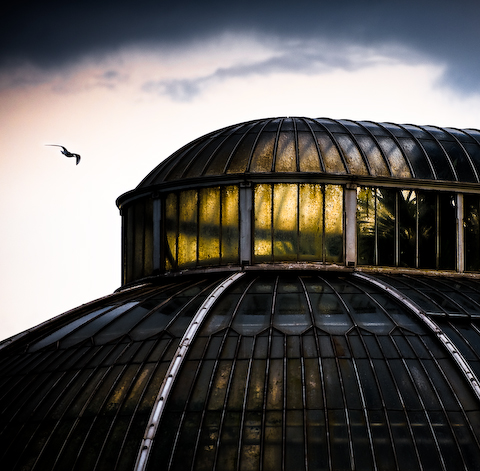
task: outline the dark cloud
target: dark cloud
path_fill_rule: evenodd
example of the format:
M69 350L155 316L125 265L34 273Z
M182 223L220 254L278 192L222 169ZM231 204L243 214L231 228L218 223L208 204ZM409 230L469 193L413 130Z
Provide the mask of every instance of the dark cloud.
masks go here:
M465 92L480 92L478 51L480 43L480 30L477 25L480 9L480 2L461 0L454 1L407 0L400 2L345 0L338 2L318 0L275 1L247 0L240 2L229 2L214 0L155 1L141 0L130 2L119 0L50 1L44 2L18 0L5 7L0 15L0 67L4 68L26 63L45 69L65 66L87 56L113 52L124 46L145 44L166 48L173 45L187 45L223 32L245 32L287 40L309 41L313 39L324 41L332 40L336 44L343 42L365 47L379 47L385 44L396 44L414 51L446 67L445 81ZM163 83L181 95L195 92L195 83ZM296 69L295 61L290 57L292 70Z

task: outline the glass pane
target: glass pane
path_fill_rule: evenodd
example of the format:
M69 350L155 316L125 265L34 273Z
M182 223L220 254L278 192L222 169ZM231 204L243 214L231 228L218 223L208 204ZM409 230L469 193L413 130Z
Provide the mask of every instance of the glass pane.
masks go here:
M221 257L222 263L238 263L239 257L239 193L238 186L227 186L222 188L221 199Z
M315 260L322 261L323 243L323 195L322 186L318 184L299 184L299 260L304 261Z
M274 148L276 133L272 132L267 132L263 131L261 135L253 153L252 160L250 167L250 172L272 172L272 165Z
M199 219L198 223L199 227L198 260L199 265L210 265L214 264L218 265L220 261L220 187L199 189Z
M309 294L314 315L316 325L327 332L333 334L342 334L352 327L353 323L337 297L333 294L328 294L312 293Z
M375 188L359 187L357 190L357 249L358 253L357 258L357 263L360 265L375 265Z
M260 262L271 261L272 257L272 186L267 184L255 185L254 196L254 248L255 262Z
M297 221L298 197L298 186L295 184L277 184L273 186L274 196L273 204L274 228L274 261L291 261L297 259L298 244Z
M343 259L343 187L338 185L325 185L325 261L335 263L341 262Z
M50 344L66 336L72 332L77 328L83 325L92 319L96 317L111 308L113 306L109 306L93 312L89 314L85 315L78 319L59 329L53 333L41 340L33 344L29 347L28 351L32 352L40 349L45 346Z
M326 173L338 173L343 174L347 173L342 159L336 146L327 133L315 132L317 140L323 160L325 167Z
M370 169L373 176L390 176L390 172L382 155L379 148L375 142L370 136L364 135L357 135L356 138L357 142L362 149L368 160Z
M334 136L338 143L341 149L346 160L349 173L359 175L369 175L366 165L358 148L356 144L349 135L342 134L335 134Z
M276 153L275 172L295 172L297 168L295 145L295 140L291 137L293 137L293 133L281 132L278 138Z
M432 193L419 193L418 202L418 207L419 217L418 222L419 226L418 231L419 268L436 268L436 247L437 243L436 239L437 233L437 225L436 221L437 217L437 195Z
M465 267L467 271L476 271L480 270L480 224L479 201L479 197L476 195L464 195L464 223L465 227L464 231L465 243Z
M313 136L310 132L298 132L298 144L300 160L300 172L319 172L323 170L320 166L320 160Z
M425 179L433 179L433 175L431 167L429 162L421 148L413 138L407 138L399 137L398 140L403 150L413 169L414 175L411 176L413 177Z
M399 227L400 257L400 266L405 267L416 267L416 250L417 228L417 193L412 190L403 190L398 193L398 205Z
M439 196L439 229L438 227L440 242L439 264L438 268L443 269L454 270L456 266L457 243L456 224L457 212L455 195L441 194Z
M383 150L385 155L389 162L392 174L393 177L400 178L412 178L410 168L401 150L393 139L389 137L378 137L378 142L380 146Z
M165 266L166 270L176 269L177 263L177 232L178 226L177 203L177 196L173 192L167 195L165 203L165 226L166 234L165 257Z
M377 189L377 215L378 259L378 265L391 266L395 266L395 232L396 210L396 198L397 194L396 190L382 189Z
M179 224L178 247L178 267L191 267L196 265L197 255L197 208L198 194L196 190L188 190L180 193L179 198Z

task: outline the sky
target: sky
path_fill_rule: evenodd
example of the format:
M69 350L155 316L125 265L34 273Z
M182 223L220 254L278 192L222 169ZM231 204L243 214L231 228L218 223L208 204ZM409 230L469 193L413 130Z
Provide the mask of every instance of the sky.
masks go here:
M479 1L407 0L400 2L345 0L341 2L249 0L232 3L221 1L88 0L56 1L9 0L0 10L0 341L85 303L109 294L121 285L121 219L114 200L134 187L160 162L189 141L222 127L258 118L300 116L418 124L480 129ZM62 155L59 148L46 145L55 143L81 155L80 165Z

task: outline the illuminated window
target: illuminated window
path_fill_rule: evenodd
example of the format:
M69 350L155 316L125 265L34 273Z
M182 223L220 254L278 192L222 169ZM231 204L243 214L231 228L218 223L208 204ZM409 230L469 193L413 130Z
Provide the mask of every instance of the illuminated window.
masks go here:
M337 263L343 261L343 187L336 185L325 185L314 183L295 184L291 183L279 183L275 184L259 184L254 187L254 263L301 261L315 261Z
M232 263L238 263L239 257L239 194L237 186L216 187L188 190L168 194L165 200L165 233L166 237L165 262L165 268L170 271L179 268L192 268L198 266L222 265Z

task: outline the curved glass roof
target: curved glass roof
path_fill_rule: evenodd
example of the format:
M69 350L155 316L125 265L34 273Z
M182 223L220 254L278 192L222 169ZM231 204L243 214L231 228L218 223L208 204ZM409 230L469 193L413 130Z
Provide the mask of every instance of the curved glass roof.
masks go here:
M471 384L480 374L480 280L406 275L359 276L312 272L291 273L258 271L232 277L214 274L167 279L120 292L69 312L0 347L0 367L2 422L0 432L2 461L9 470L30 470L239 469L475 469L480 459L480 398ZM428 322L434 322L453 347L448 348ZM165 399L161 413L154 417L154 405ZM138 459L145 447L149 450L143 466ZM411 308L408 301L425 314L428 323ZM151 437L147 443L142 440L148 429ZM177 373L171 375L173 363L178 363ZM200 322L194 335L191 324ZM460 369L459 357L466 365Z
M480 131L427 126L405 125L320 118L316 119L291 117L256 120L228 127L206 135L188 144L176 152L158 166L140 183L139 188L191 178L241 174L290 173L317 173L379 177L404 178L478 183L480 174Z

